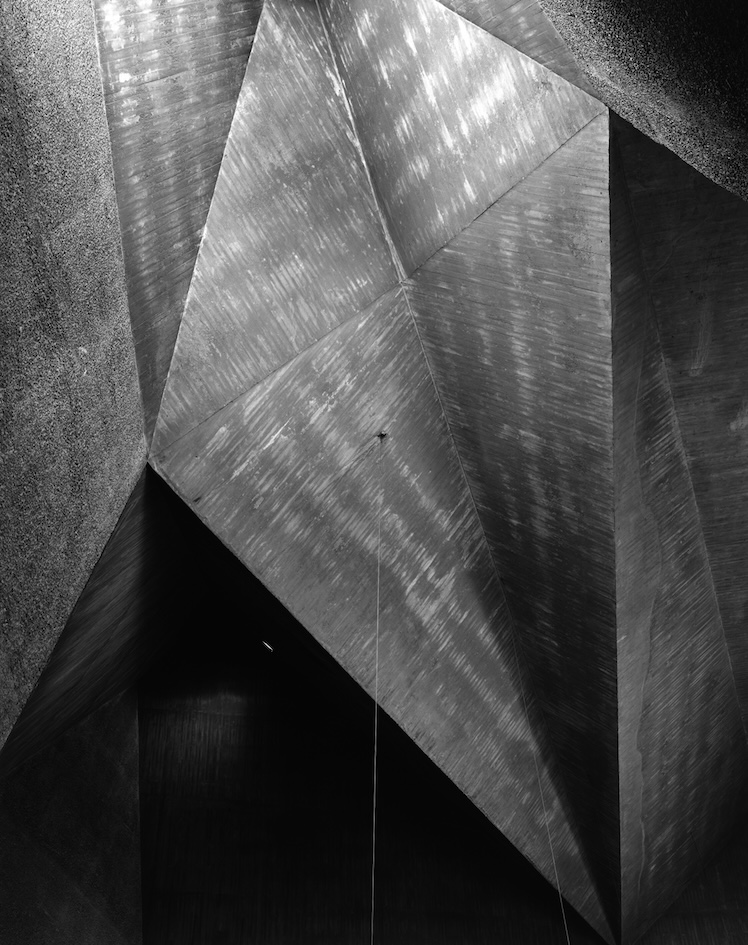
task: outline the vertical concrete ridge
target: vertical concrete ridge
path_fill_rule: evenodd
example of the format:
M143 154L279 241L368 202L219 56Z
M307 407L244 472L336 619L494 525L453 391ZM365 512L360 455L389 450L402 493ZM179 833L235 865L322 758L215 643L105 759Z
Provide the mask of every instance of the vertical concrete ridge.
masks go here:
M181 330L183 317L189 303L197 262L201 252L207 228L207 223L219 178L223 167L223 159L235 116L235 107L232 115L231 124L228 128L221 152L221 157L218 172L214 186L211 191L210 198L205 215L205 220L201 229L195 257L192 266L179 320L178 328L169 354L167 366L161 389L157 397L155 413L150 431L147 435L147 443L149 452L158 419L165 390L169 382L169 377L174 359L174 355ZM237 100L249 70L253 52L258 35L263 27L264 0L260 0L262 6L253 36L241 85L237 93Z
M616 559L621 857L621 941L634 942L666 909L719 846L740 815L748 779L748 752L735 683L701 522L661 344L624 169L614 134L611 150L611 194L615 460L616 472Z
M350 102L350 94L340 70L340 56L331 39L329 30L320 6L320 0L315 0L319 17L326 37L331 61L334 67L337 80L343 92L350 123L355 139L357 148L369 185L391 256L401 280L405 278L406 274L400 255L391 236L390 227L374 183L369 162L362 146L354 114Z

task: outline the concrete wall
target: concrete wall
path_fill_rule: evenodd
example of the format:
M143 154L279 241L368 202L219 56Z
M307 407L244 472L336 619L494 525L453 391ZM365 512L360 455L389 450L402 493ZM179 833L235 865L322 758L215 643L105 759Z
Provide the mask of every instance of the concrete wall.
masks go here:
M4 741L37 678L142 469L144 449L141 406L130 329L110 153L91 6L88 0L26 0L20 3L0 2L0 329L0 375L4 387L0 429L0 745Z

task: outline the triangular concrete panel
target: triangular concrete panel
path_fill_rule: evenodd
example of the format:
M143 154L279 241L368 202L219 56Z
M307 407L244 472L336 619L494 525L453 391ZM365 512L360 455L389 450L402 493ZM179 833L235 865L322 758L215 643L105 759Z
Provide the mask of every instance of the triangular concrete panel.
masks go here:
M381 504L381 594L378 700L387 711L548 879L554 882L554 855L562 893L593 926L604 932L605 922L569 812L555 762L515 647L514 628L443 415L403 291L398 287L154 458L155 467L224 543L243 561L362 686L372 693L375 675L379 509ZM553 843L553 856L549 847L546 818Z
M393 240L407 274L411 272L604 109L600 103L521 53L431 0L382 0L375 5L362 1L327 0L322 8L372 179L387 218Z
M398 279L316 5L285 0L267 0L223 160L161 408L154 444L156 452L222 407L345 320L361 311Z
M151 437L221 159L262 6L262 0L231 0L218 4L168 3L157 8L124 0L94 0L98 38L132 324L142 393L147 437Z

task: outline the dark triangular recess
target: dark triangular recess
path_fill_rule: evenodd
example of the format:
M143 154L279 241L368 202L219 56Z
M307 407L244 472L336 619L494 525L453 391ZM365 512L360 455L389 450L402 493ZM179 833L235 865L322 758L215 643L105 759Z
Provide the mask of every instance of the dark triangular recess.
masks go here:
M208 531L200 526L201 584L178 644L139 685L144 945L189 940L189 929L199 929L199 941L343 944L368 940L371 902L373 707L371 699ZM379 714L375 939L379 945L481 945L500 941L550 945L566 941L558 895L391 720ZM572 942L592 944L603 941L567 906Z

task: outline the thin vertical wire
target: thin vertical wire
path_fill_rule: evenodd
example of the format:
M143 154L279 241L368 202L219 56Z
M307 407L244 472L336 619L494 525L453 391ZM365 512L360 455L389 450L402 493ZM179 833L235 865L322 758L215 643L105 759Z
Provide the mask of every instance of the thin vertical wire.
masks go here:
M533 749L532 754L543 811L544 820L550 851L556 887L558 894L567 945L571 945L570 937L563 899L561 892L557 867L542 783L537 757L537 752ZM521 695L527 720L530 726L530 719L522 676L522 668L517 647L516 636L513 632L512 637Z
M384 495L382 469L382 453L385 434L378 434L379 443L377 464L378 468L378 489L379 495L377 521L377 568L376 601L375 650L374 710L373 784L372 815L372 855L371 878L371 914L370 945L374 945L376 842L377 783L378 761L378 721L379 717L378 700L379 652L380 610L381 564L381 527Z

